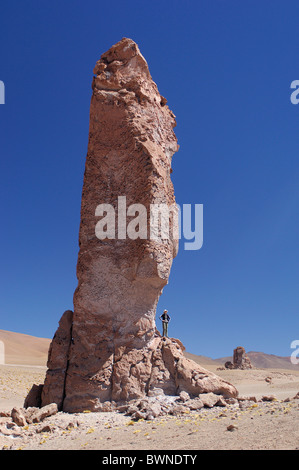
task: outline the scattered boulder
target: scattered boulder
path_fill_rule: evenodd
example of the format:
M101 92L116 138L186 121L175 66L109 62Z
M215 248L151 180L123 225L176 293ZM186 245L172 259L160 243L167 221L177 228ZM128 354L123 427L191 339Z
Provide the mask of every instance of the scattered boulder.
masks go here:
M52 432L53 428L49 425L42 425L42 426L36 429L36 433L47 433Z
M148 419L152 419L157 417L161 415L162 413L161 405L158 403L154 403L145 408L146 412L146 418Z
M232 424L227 426L227 430L231 432L234 431L236 431L238 428L239 427L233 424Z
M191 399L185 402L185 405L189 410L194 411L200 410L200 409L204 407L204 404L202 400L198 397L198 398Z
M238 396L237 402L238 400L239 402L246 401L252 401L256 403L257 402L257 398L254 396Z
M190 396L187 392L183 391L182 391L179 396L180 399L183 403L188 401L189 399L190 401Z
M21 427L26 425L27 423L26 418L24 415L24 411L22 408L14 407L11 412L11 417L14 423Z
M181 404L175 404L171 407L170 414L174 415L178 415L182 414L188 410L189 412L189 407L187 407Z
M130 406L127 402L126 404L118 405L116 409L118 412L122 413L126 413Z
M129 407L126 414L131 415L133 419L137 420L140 419L145 419L150 420L155 418L163 414L161 405L158 400L146 399L137 400L134 405Z
M205 407L211 408L217 404L220 399L219 395L213 394L215 393L209 392L211 393L207 393L199 394L199 398L202 402Z
M261 401L268 402L277 401L277 397L274 395L268 395L266 396L262 396Z
M226 397L225 402L230 405L237 404L239 399L239 398L240 397L236 398L230 397L232 398L227 398Z
M28 412L26 414L26 419L28 423L38 423L42 421L46 418L50 416L54 415L58 412L58 408L56 403L52 403L41 408L28 408Z
M223 406L223 407L227 406L227 398L226 400L223 396L219 395L218 397L218 401L216 402L216 406Z
M52 403L41 408L34 407L22 408L14 407L11 412L11 417L13 422L19 426L24 426L27 424L38 423L42 421L46 418L50 416L54 415L58 412L58 408L56 403Z

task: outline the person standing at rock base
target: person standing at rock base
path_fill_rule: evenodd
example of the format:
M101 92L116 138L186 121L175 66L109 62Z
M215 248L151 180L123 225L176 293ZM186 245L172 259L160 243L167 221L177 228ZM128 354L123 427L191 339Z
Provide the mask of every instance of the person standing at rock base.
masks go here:
M163 314L159 317L162 322L163 330L163 337L168 337L168 325L171 319L172 318L168 315L168 311L166 310L164 310Z

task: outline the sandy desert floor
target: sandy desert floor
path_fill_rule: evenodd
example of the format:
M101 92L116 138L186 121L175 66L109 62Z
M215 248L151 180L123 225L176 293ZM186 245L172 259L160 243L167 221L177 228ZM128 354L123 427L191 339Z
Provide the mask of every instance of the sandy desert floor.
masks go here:
M224 407L204 408L199 411L186 413L178 416L163 416L150 421L132 421L130 417L118 412L104 413L83 413L69 414L60 412L38 424L33 424L20 428L15 425L9 430L10 435L0 434L0 449L24 450L29 449L40 450L44 449L95 450L187 450L274 449L299 450L299 399L292 398L299 392L299 371L259 369L246 371L236 370L226 370L216 371L216 367L212 370L236 386L241 396L255 396L258 400L265 395L275 395L277 400L270 402L257 401L243 408L237 404ZM0 370L0 411L10 410L15 406L22 406L25 396L33 383L43 383L46 368L42 367L18 366L1 365ZM0 426L8 422L10 418L0 417Z

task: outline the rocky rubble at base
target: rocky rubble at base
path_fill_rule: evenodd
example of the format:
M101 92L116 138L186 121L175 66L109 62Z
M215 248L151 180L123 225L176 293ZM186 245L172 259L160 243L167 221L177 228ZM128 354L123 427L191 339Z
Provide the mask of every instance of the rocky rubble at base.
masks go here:
M15 407L9 412L0 412L0 435L8 436L13 437L20 437L23 431L27 429L29 424L33 424L35 425L42 422L43 420L56 414L58 411L57 405L54 403L48 405L41 408L35 407L30 407L26 409L19 407Z
M14 407L9 414L9 412L0 412L0 417L5 418L11 417L12 421L19 426L24 426L27 424L38 423L42 421L47 417L55 415L58 411L57 405L54 403L48 405L41 408L35 407L30 407L26 409L19 407Z
M275 395L267 395L258 400L255 396L240 396L236 398L226 398L221 395L210 393L199 394L198 397L191 397L187 392L181 392L180 396L166 396L160 395L153 397L147 397L143 399L133 401L129 404L118 407L118 411L124 412L126 415L130 415L132 419L137 420L141 419L148 420L167 415L177 415L202 410L204 407L209 409L214 408L232 406L242 409L253 406L254 403L279 402ZM292 398L287 398L281 402L287 402L299 399L299 393Z
M145 421L151 421L155 423L157 418L163 417L184 419L186 415L190 416L194 413L204 419L212 419L222 417L235 420L239 413L248 410L259 409L262 414L281 412L285 414L289 402L295 402L294 406L299 398L299 393L293 397L282 400L278 400L274 395L264 396L259 400L254 396L247 396L235 398L226 398L213 393L203 394L204 396L191 397L185 391L178 396L167 396L159 395L133 401L123 406L118 406L110 403L111 412L97 412L69 413L57 411L57 405L53 404L40 408L14 408L9 412L0 412L0 446L4 450L10 450L26 448L36 448L50 439L60 439L72 432L73 440L80 434L85 435L90 433L97 429L103 430L114 429L124 426L124 429L134 423ZM227 428L228 431L238 430L238 426L230 424Z
M135 420L141 419L150 420L163 415L178 415L187 412L194 411L198 411L205 407L210 408L217 406L225 406L229 404L233 404L238 403L238 400L233 398L225 399L221 395L217 395L213 393L208 393L200 394L196 397L191 398L187 392L181 392L180 396L166 396L160 395L151 397L147 397L142 399L133 401L129 404L118 407L118 410L123 412L127 415L129 415Z

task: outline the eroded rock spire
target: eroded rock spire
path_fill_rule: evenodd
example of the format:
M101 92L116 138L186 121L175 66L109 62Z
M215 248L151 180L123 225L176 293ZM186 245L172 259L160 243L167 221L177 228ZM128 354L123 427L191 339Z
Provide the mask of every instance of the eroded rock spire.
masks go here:
M66 314L54 338L49 352L48 369L42 395L42 405L55 401L63 411L101 410L104 402L123 402L159 391L166 394L174 394L185 391L194 395L210 391L228 396L236 396L237 392L234 387L184 357L181 342L161 337L155 326L156 307L163 288L167 284L173 259L177 254L178 242L175 232L176 217L174 191L170 176L172 155L178 150L177 140L173 130L176 124L175 117L160 94L149 72L148 66L136 43L130 39L124 38L101 56L94 69L92 88L88 150L86 160L82 198L77 270L78 286L74 295L74 311L70 322L70 313ZM151 208L161 204L173 209L169 213L169 236L162 239L151 236ZM105 228L107 238L98 236ZM140 216L139 223L134 219L137 212ZM104 228L103 217L108 217Z

